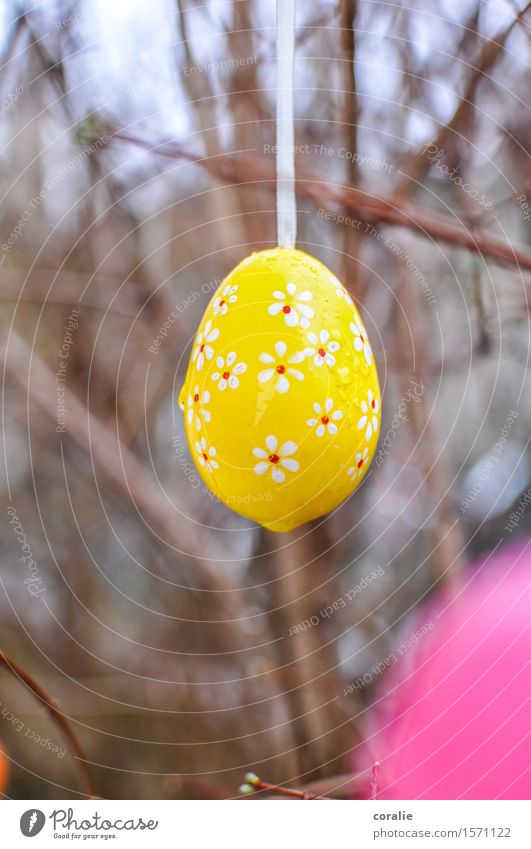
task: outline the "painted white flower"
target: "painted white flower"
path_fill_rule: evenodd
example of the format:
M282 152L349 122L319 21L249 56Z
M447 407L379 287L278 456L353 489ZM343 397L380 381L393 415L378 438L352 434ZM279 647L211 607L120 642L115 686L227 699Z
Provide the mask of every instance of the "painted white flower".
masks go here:
M367 463L368 455L368 448L365 448L363 453L357 452L355 456L355 465L351 467L347 470L347 475L353 480L358 477L361 477L364 471L364 469Z
M239 288L238 285L231 286L227 284L222 291L221 295L215 298L213 306L213 315L224 315L228 312L229 305L236 302L238 296L235 294Z
M325 363L329 366L334 366L336 361L334 355L340 348L338 341L330 341L330 333L326 330L321 330L318 336L312 332L308 333L308 341L314 346L318 348L310 348L305 350L306 356L313 356L313 361L316 366L320 367Z
M372 434L377 432L378 426L379 401L374 396L370 389L368 392L367 400L363 400L361 403L361 409L363 414L358 421L357 426L359 430L366 429L365 435L368 442L371 438Z
M307 425L311 427L316 427L316 435L321 438L327 432L331 435L335 435L338 430L337 423L343 416L343 412L340 410L333 411L334 401L330 397L325 401L324 410L318 402L313 403L313 411L317 414L317 418L313 417L307 420Z
M202 425L202 421L209 423L211 420L211 412L206 408L210 401L210 392L206 390L201 393L197 384L192 395L188 395L187 404L187 418L189 425L194 421L196 430L199 431Z
M297 446L295 442L291 441L286 441L278 448L278 438L273 435L268 435L265 440L266 446L266 450L258 447L253 449L253 456L260 461L254 467L255 474L260 475L264 474L271 470L272 479L276 483L283 483L286 477L284 469L290 472L297 472L300 466L299 462L291 456L297 451Z
M363 351L367 364L370 365L372 361L372 356L373 356L370 344L367 338L365 331L358 320L354 318L354 321L350 323L350 328L354 336L354 349L359 352Z
M197 454L197 458L200 465L205 467L208 472L211 473L213 469L218 469L219 465L215 458L216 454L216 450L213 446L207 447L206 437L204 437L195 443Z
M224 391L228 385L232 389L238 388L239 384L239 375L243 374L247 369L247 365L242 362L236 363L236 352L230 352L226 358L219 356L216 361L216 365L219 370L212 374L212 379L218 383L219 390Z
M214 354L214 350L210 344L217 340L219 336L219 329L213 327L210 319L197 335L193 352L192 358L196 365L197 371L201 371L206 360L211 360Z
M260 354L259 359L261 363L267 365L267 368L259 372L258 379L261 384L266 383L272 379L276 380L275 387L277 392L284 394L290 389L289 375L299 381L304 380L304 374L299 370L291 366L305 361L305 353L301 351L295 353L286 360L287 344L283 341L277 341L274 346L275 354L274 356L266 352Z
M310 325L310 321L314 316L314 310L306 304L312 300L313 296L311 292L307 290L297 293L297 287L292 283L288 283L286 287L286 293L279 290L273 291L273 297L276 301L268 306L268 314L272 316L282 313L287 326L291 327L300 326L306 330Z

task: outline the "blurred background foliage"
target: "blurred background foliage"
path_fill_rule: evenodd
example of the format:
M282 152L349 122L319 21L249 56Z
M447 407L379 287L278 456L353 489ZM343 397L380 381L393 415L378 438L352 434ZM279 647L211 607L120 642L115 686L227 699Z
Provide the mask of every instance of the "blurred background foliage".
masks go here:
M530 528L529 510L506 529L530 485L529 322L531 163L529 109L530 13L515 0L405 3L334 0L298 5L295 97L300 246L329 265L355 296L372 339L384 392L381 456L360 491L331 516L289 535L271 536L230 511L204 490L188 453L177 398L196 325L218 282L246 253L275 243L273 164L275 57L273 4L253 0L73 1L1 4L1 330L4 362L0 645L42 684L65 712L86 753L98 795L119 798L219 797L234 795L246 768L272 780L302 785L346 773L378 675L371 673L388 655L419 602L456 573L469 556ZM9 796L74 798L80 789L74 761L35 742L35 734L63 747L59 731L18 681L0 672L1 739L11 762ZM43 591L33 595L8 506L15 509ZM352 599L326 616L320 612L350 592Z

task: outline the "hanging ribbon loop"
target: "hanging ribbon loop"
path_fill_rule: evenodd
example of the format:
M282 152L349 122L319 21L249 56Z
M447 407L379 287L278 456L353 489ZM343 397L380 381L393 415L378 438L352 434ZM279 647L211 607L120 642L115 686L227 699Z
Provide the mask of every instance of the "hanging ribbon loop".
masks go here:
M276 168L277 190L277 240L279 247L293 249L296 241L297 221L295 186L295 161L293 99L294 51L295 43L295 0L277 0L276 9L277 63L276 93L277 97L276 112Z

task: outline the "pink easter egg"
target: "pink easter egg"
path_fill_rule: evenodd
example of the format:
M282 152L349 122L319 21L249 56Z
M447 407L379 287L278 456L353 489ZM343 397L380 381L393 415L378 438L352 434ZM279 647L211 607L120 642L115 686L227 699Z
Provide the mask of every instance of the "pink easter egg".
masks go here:
M421 609L410 628L383 676L364 730L364 742L355 754L354 767L357 773L380 761L372 796L381 799L531 799L531 540L525 540L487 556L469 568L451 591L442 592ZM372 795L368 780L365 796Z

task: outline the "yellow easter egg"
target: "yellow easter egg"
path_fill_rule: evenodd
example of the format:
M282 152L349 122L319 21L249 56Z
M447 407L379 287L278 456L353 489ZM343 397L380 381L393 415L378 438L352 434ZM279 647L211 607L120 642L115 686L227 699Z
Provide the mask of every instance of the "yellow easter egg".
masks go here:
M225 278L206 309L194 341L185 383L179 399L184 412L187 440L202 479L215 495L232 509L274 531L288 531L335 508L361 484L375 451L380 425L380 389L372 350L359 314L350 296L335 276L318 260L299 250L276 248L255 253L244 260Z

